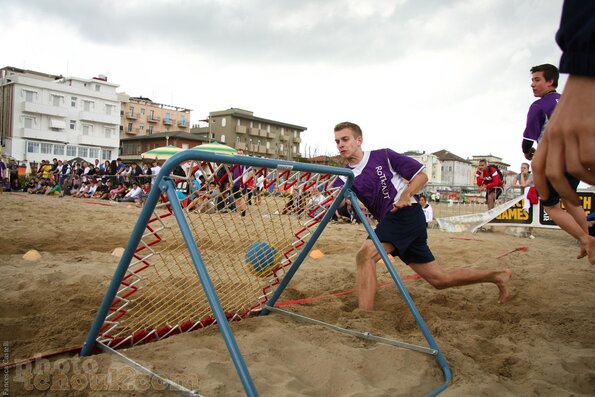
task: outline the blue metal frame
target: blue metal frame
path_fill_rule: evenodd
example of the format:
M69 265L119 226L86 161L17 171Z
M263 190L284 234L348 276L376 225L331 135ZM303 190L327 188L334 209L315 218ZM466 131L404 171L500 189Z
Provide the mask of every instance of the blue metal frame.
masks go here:
M346 181L338 197L350 197L355 203L356 197L350 190L354 177L350 169L243 156L231 156L189 149L176 154L166 161L157 177L136 223L126 247L81 350L81 356L86 356L92 353L97 337L128 268L162 192L166 193L204 291L243 385L248 397L258 395L244 360L195 242L181 206L176 196L174 183L169 176L177 164L187 161L203 161L271 168L285 168L301 172L330 173L345 177ZM445 389L452 378L451 373L445 360L422 317L419 313L401 280L370 226L364 222L367 231L379 251L391 275L421 330L429 345L438 352L436 358L443 371L445 382L430 395L436 395ZM336 198L308 241L270 298L268 305L273 306L284 290L339 206L342 200ZM358 206L353 206L360 217L365 218ZM266 315L269 311L263 308L262 315Z
M444 357L437 343L433 337L427 325L415 305L409 293L389 258L376 234L369 224L364 221L363 224L387 268L387 269L411 312L430 347L436 351L436 360L443 372L444 378L444 383L432 391L429 395L434 396L445 390L452 379L452 374ZM351 206L356 212L360 219L364 220L365 216L358 205ZM357 203L357 198L353 192L349 192L349 197L353 203Z

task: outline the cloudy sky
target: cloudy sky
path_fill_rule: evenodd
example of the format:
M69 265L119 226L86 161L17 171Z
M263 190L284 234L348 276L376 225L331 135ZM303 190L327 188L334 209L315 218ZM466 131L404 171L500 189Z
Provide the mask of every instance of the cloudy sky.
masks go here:
M154 101L193 109L192 124L206 117L209 112L235 107L253 111L256 116L306 126L301 149L304 154L336 154L332 130L335 123L348 120L358 123L364 131L364 149L390 147L398 151L417 150L430 152L446 149L462 157L490 154L500 156L516 170L524 159L520 149L526 114L532 98L529 67L543 63L559 64L560 51L553 39L560 20L562 0L193 0L93 1L71 0L0 0L0 34L3 39L0 66L14 66L47 73L88 78L102 73L129 95L150 97ZM566 77L562 77L559 89L563 89Z

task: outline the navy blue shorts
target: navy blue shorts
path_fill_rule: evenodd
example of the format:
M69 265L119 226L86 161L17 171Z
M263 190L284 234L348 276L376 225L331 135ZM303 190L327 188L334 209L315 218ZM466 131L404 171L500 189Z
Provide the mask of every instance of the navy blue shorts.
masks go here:
M422 207L418 204L413 204L409 207L404 207L393 213L388 213L380 222L376 227L375 232L380 241L393 244L395 248L391 255L400 257L403 262L407 264L413 263L420 264L431 262L435 259L427 243L427 227L425 218Z
M539 200L543 206L552 206L557 205L560 201L560 197L557 191L553 187L550 181L547 179L547 184L550 191L550 197L546 200ZM568 173L565 173L565 177L572 188L576 191L577 188L580 182L581 181Z

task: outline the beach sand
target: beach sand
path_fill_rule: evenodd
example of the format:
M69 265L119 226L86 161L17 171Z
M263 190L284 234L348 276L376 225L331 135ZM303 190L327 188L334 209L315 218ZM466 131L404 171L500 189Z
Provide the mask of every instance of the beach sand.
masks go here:
M497 227L493 233L451 234L430 228L428 241L440 265L447 269L462 267L489 269L510 268L514 273L512 284L513 299L503 305L497 304L497 288L490 283L437 291L421 280L408 278L413 272L396 259L398 271L453 372L453 380L442 396L595 396L595 269L586 259L576 260L577 243L560 230L534 230L535 239L518 238ZM95 396L112 395L114 388L131 387L121 395L175 395L105 352L84 358L66 353L39 360L42 355L81 347L118 262L112 251L125 246L141 209L126 204L80 199L47 197L5 192L0 195L1 235L0 240L0 321L5 363L38 357L37 361L5 371L4 390L11 395L46 395ZM366 341L275 314L231 323L259 394L266 396L399 396L425 395L443 382L441 370L431 355ZM362 227L346 224L330 224L314 247L325 253L321 259L307 259L287 288L280 301L323 296L309 303L290 306L286 309L345 327L427 346L419 329L394 285L379 289L375 312L358 310L355 294L333 295L354 288L354 256L366 235ZM154 371L208 396L240 396L244 392L218 329L211 327L120 351ZM109 374L119 378L118 382L93 384L92 380ZM42 255L38 261L25 261L22 256L33 248ZM379 264L380 280L389 281L388 273Z

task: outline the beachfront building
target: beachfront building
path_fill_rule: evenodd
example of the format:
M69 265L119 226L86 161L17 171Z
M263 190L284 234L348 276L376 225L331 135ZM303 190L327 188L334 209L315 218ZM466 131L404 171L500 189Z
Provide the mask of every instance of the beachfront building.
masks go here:
M236 108L231 108L226 110L209 112L208 123L206 130L197 128L196 133L206 132L209 141L217 141L238 149L244 150L245 154L256 156L288 160L296 160L300 158L301 133L308 128L301 126L254 116L253 112Z
M464 159L447 150L440 150L431 154L435 155L440 162L441 174L441 184L446 187L467 187L475 185L475 169L470 161Z
M442 171L441 162L435 154L423 152L415 151L409 151L404 153L404 154L413 158L422 163L425 167L424 171L428 177L428 184L439 185L442 181Z
M190 121L191 109L154 102L150 99L141 96L137 97L131 97L126 94L120 94L121 108L120 138L124 139L128 138L156 134L182 131L182 132L190 133Z
M155 148L166 146L175 146L184 149L188 149L202 144L206 142L206 138L196 134L192 134L185 131L171 131L167 132L154 133L150 135L138 136L133 136L121 138L121 147L120 158L124 161L140 161L142 158L141 154Z
M0 70L0 126L3 155L20 161L25 160L31 163L38 163L42 160L50 160L54 158L66 160L78 157L91 161L97 159L101 161L115 159L118 154L119 141L120 107L116 92L117 84L109 83L106 76L100 76L89 79L59 76L11 67L5 67Z

